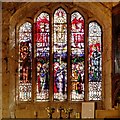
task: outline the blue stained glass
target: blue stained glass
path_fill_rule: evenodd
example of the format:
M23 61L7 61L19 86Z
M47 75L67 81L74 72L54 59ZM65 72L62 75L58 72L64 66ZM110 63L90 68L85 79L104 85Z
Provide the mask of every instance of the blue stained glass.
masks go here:
M54 62L53 60L54 64L54 100L61 101L63 101L67 99L67 19L66 15L67 16L65 11L61 8L60 8L56 10L54 14Z
M101 45L101 41L102 37L101 34L102 34L100 26L99 27L98 23L94 22L91 22L89 25L89 100L101 100L101 95L102 87L101 89L102 73L102 58Z
M49 99L49 46L50 48L49 41L50 37L49 36L50 29L49 28L49 14L48 14L44 12L40 14L37 18L37 20L35 24L35 31L34 38L36 46L36 53L37 69L37 73L36 90L36 100L39 101L48 101Z
M28 22L24 23L24 24L20 26L19 33L19 92L18 90L19 94L18 97L19 101L30 101L31 99L31 94L32 86L31 82L32 76L32 71L31 73L32 69L32 38L31 36L32 32L31 34L32 27L31 23Z
M71 60L72 76L71 83L72 87L71 92L71 100L74 101L80 101L84 100L84 56L85 58L84 49L84 19L80 14L79 12L74 12L71 16Z

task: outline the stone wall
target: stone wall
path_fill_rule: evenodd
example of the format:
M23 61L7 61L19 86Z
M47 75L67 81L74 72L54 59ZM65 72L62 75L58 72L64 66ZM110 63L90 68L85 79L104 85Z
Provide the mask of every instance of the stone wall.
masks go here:
M0 120L2 117L2 34L0 34L0 67L1 65L0 70ZM2 6L2 2L0 2L0 33L2 33L2 10L1 12Z
M16 71L16 63L17 65L16 58L16 54L15 50L17 49L15 46L16 36L16 32L17 28L16 25L18 25L23 22L26 17L30 19L32 22L32 18L33 20L35 14L39 11L41 7L47 5L49 6L49 3L36 3L32 2L34 3L3 3L2 12L2 69L3 67L2 76L2 114L3 118L9 118L11 113L17 113L15 114L19 116L17 117L25 117L25 113L27 118L27 116L31 117L35 117L34 113L37 110L41 117L45 117L46 113L41 113L40 110L40 106L37 104L31 103L33 104L20 105L16 105L15 100L15 91ZM78 7L88 15L88 21L95 20L99 22L102 27L103 33L103 55L102 53L103 59L103 98L102 103L101 105L103 109L112 109L112 96L111 89L112 91L111 85L111 81L112 61L112 56L111 58L112 52L112 34L111 11L111 7L107 7L100 3L80 3L74 2L73 4L77 7ZM80 110L77 112L81 112L81 104L78 108L74 108ZM64 106L68 107L70 105L68 104L64 104ZM53 6L53 4L51 4L51 9ZM56 106L57 104L52 103Z

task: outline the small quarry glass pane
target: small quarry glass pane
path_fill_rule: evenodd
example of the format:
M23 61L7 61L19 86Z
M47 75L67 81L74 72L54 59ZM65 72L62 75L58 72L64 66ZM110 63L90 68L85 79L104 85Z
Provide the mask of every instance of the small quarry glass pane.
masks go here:
M31 33L32 27L31 23L28 22L24 23L24 24L20 26L19 31L19 61L18 61L19 63L18 72L19 70L18 74L19 78L18 97L19 101L30 101L31 99L31 95L32 85L31 81L32 83L31 79L32 81L32 71L31 73L32 69L32 35Z
M71 66L72 70L71 74L72 74L71 83L72 87L71 85L71 100L74 101L83 101L84 99L84 63L85 59L84 46L84 19L79 12L75 12L71 14Z
M99 26L97 22L93 22L89 23L89 41L88 39L89 45L89 100L101 100L102 86L101 87L102 79L102 53L101 49L102 45L101 43L102 35L101 27Z

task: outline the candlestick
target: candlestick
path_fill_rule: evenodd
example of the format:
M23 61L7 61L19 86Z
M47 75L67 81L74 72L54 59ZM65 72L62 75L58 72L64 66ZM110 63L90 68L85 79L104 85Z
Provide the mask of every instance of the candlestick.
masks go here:
M51 120L52 118L52 114L54 113L55 109L56 108L50 107L46 107L48 108L44 108L46 109L48 113L48 116Z
M60 105L60 108L58 109L60 113L60 117L58 118L62 119L62 111L64 110Z

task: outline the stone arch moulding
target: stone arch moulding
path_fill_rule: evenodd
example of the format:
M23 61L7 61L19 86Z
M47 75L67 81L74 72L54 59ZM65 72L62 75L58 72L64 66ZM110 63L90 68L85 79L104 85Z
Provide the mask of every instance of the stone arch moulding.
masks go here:
M31 19L34 19L36 15L38 15L39 8L40 10L43 6L43 9L49 5L49 3L42 3L43 4L39 3L35 4L37 3L29 3L27 4L25 5L27 6L24 6L17 11L16 11L15 15L14 13L10 20L10 24L12 27L18 25L16 24L20 22L18 21L22 21L22 20L27 18L27 19L31 18L29 19L33 22ZM87 13L88 10L91 14L92 18L89 18L90 17L86 15L86 16L90 19L88 19L89 22L93 20L97 20L100 24L102 26L102 30L105 31L104 28L106 28L106 25L103 20L103 22L99 22L102 21L102 18L98 17L101 15L98 16L96 13L96 16L94 12L96 11L91 10L85 6L78 4L80 5L78 6L82 8L75 8L76 10L83 9L80 11L84 10L82 13L88 14ZM28 15L24 13L25 11L26 9L26 13L27 12L31 10L32 12L31 11ZM55 6L54 4L55 3L50 3L51 5L53 4L53 6ZM73 7L71 11L74 10L74 7ZM104 35L103 37L103 43L104 41ZM63 5L62 4L61 2L61 5L62 6L65 6ZM51 8L49 7L49 9L53 9ZM74 6L74 4L71 5ZM92 6L94 6L93 4ZM55 8L54 9L55 11ZM104 80L104 77L103 78Z

